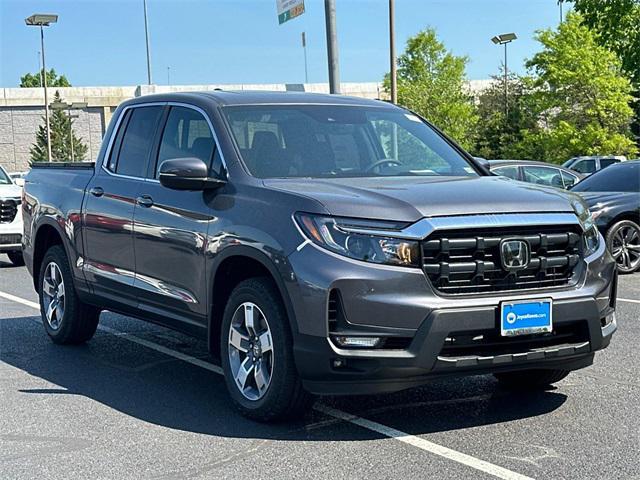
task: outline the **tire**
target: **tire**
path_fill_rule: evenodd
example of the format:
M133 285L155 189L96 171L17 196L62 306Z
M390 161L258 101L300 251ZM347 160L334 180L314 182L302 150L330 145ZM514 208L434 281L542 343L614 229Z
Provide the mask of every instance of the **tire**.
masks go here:
M10 260L13 264L15 266L24 266L25 264L22 252L15 251L13 252L8 252L7 255Z
M499 381L500 385L508 389L517 390L542 390L559 381L568 376L570 372L566 370L557 369L553 370L534 370L498 373L494 374L495 378Z
M640 225L630 220L623 220L612 225L608 230L606 234L606 244L608 249L616 260L619 273L625 274L629 274L640 270Z
M261 277L246 280L237 285L230 296L224 312L220 338L221 361L228 390L235 406L245 417L262 422L270 422L296 418L304 414L311 405L313 397L304 390L294 362L291 331L286 312L278 292L270 279ZM252 325L254 329L247 327L248 323Z
M40 268L38 288L42 321L46 332L55 344L81 344L92 338L97 328L100 312L98 308L82 303L76 294L72 274L66 254L62 246L54 245L45 254ZM52 308L55 301L56 308ZM51 312L48 311L51 304Z

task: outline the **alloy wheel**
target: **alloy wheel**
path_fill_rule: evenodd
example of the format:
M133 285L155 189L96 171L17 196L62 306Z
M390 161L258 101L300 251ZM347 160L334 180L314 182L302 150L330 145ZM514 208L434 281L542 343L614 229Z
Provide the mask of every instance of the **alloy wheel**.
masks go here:
M61 271L55 262L51 262L47 266L44 273L42 287L43 303L45 310L45 314L48 325L53 330L57 330L60 328L65 309L65 287Z
M628 224L624 224L617 229L612 236L611 245L610 250L618 265L621 271L626 272L631 272L636 270L640 265L640 231L635 226Z
M236 386L245 398L254 401L261 399L266 393L270 384L273 372L274 357L271 331L266 317L260 308L252 302L244 302L236 310L232 318L228 339L228 353L231 372Z

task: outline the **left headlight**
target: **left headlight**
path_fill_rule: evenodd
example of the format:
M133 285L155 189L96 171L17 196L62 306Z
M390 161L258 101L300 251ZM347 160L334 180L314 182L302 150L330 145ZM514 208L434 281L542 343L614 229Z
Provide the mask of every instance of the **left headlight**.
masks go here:
M596 225L595 220L585 203L579 200L573 200L572 205L574 210L584 231L583 235L584 249L584 256L587 257L596 252L600 245L600 235Z
M367 262L382 264L411 267L419 267L420 250L418 241L407 240L384 236L382 231L379 235L360 233L353 227L354 221L361 224L362 220L351 220L303 213L296 213L295 218L296 222L307 238L316 244L330 251L347 257ZM366 230L375 229L375 225L366 229L363 225L358 225L358 229Z

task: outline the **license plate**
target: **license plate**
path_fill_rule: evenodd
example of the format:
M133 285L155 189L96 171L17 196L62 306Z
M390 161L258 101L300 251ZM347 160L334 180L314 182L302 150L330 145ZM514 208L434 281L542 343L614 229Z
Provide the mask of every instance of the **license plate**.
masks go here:
M501 315L500 319L502 336L512 336L551 332L552 330L552 299L537 299L524 301L506 302L501 302Z

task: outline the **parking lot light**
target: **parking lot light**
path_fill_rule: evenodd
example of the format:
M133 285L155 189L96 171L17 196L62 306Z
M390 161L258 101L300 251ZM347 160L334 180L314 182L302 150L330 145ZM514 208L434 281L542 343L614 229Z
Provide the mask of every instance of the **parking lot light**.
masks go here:
M47 143L47 148L48 162L52 161L51 145L50 126L46 72L44 38L44 31L43 27L48 26L53 23L57 23L58 15L54 14L34 14L25 19L26 26L39 26L40 28L42 60L42 70L41 74L44 91L45 116Z
M505 33L492 37L491 41L497 45L504 45L504 84L505 106L505 118L508 114L508 77L507 54L507 45L518 38L515 33Z

